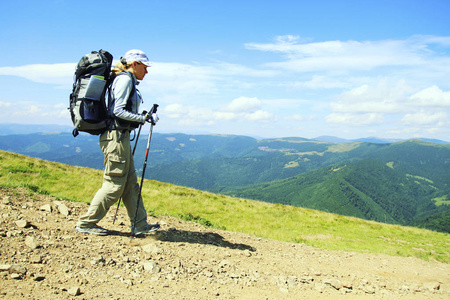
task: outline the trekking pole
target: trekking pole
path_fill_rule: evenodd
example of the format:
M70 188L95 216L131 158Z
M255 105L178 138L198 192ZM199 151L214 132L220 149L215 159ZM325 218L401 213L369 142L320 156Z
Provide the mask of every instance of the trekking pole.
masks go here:
M137 136L136 137L135 143L133 148L132 155L134 156L135 151L137 146L138 141L142 127L145 124L140 124ZM119 199L115 213L115 215L113 217L113 223L114 225L116 218L117 220L117 216L120 205L122 198L123 197L119 198Z
M145 124L140 124L137 136L136 135L136 139L135 144L133 148L132 154L134 157L134 155L138 141L142 127Z
M152 135L153 127L156 124L152 117L151 119L150 132L148 138L146 152L144 162L141 179L140 188L137 200L136 209L133 224L132 224L130 237L133 238L135 235L135 231L137 215L139 207L139 204L141 200L144 177L147 164L148 157L151 139ZM158 104L154 104L150 112L150 116L151 115L157 112Z

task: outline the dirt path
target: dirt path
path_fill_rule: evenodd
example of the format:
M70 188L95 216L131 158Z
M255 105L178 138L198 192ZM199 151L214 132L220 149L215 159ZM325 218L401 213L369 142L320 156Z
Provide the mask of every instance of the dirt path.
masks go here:
M413 258L323 250L300 244L293 244L260 238L244 234L206 228L198 224L167 217L152 218L150 222L159 222L162 228L159 232L134 239L128 237L129 229L125 210L120 210L118 219L113 226L110 215L98 224L112 231L111 235L101 237L76 233L74 227L78 216L86 211L87 204L67 202L44 196L31 196L20 190L9 191L0 189L0 297L7 299L339 299L450 299L450 265L436 262L428 262Z

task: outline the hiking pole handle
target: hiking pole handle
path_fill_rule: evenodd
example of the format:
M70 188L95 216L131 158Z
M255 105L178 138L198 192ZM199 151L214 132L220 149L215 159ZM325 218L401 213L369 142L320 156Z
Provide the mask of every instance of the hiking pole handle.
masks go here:
M156 125L156 123L159 119L156 114L158 106L159 106L158 104L154 104L149 113L148 112L149 118L149 120L152 126L155 125ZM156 116L156 119L154 119L154 116Z
M157 112L157 108L160 106L158 104L154 104L151 110L150 109L150 114L156 113Z

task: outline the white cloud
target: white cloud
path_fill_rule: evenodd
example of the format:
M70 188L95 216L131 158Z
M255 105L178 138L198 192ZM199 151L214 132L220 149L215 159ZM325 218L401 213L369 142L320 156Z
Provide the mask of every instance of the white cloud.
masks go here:
M261 101L255 98L239 97L230 103L227 107L233 109L224 110L220 110L220 108L211 108L195 106L187 106L180 104L170 104L160 110L161 118L167 117L173 119L178 119L178 123L187 126L212 125L219 123L224 124L223 122L266 122L275 121L275 116L271 113L257 108L261 107Z
M0 101L0 107L7 108L5 107L10 107L12 104L13 103L5 102Z
M220 90L228 87L249 89L253 87L254 83L247 82L242 78L267 77L272 77L278 73L272 70L257 70L243 65L220 62L207 65L172 63L154 63L147 76L141 83L140 88L143 91L147 91L151 93L164 93L195 94L219 94Z
M300 37L298 36L289 35L285 35L283 36L279 36L275 37L275 39L276 43L268 44L249 43L245 44L245 47L250 50L254 50L274 52L293 52L296 47L297 49L297 47L296 43L300 41Z
M318 75L314 75L311 80L307 81L298 81L290 84L287 86L295 90L308 89L326 89L343 88L347 88L351 86L348 82L339 78L336 78L328 76Z
M302 105L309 105L310 101L311 100L303 99L275 98L273 99L267 99L261 100L262 106L267 107L265 108L271 110L275 111L286 110L290 112L300 109L302 109Z
M442 91L438 86L433 86L419 90L414 89L402 81L393 84L384 79L379 81L376 85L363 85L342 93L339 97L338 101L330 103L330 107L333 112L326 117L326 122L354 126L371 125L385 123L387 126L385 115L390 115L389 122L397 119L400 123L408 126L425 127L430 132L429 126L436 127L433 132L448 123L448 112L441 109L450 108L450 92ZM408 131L396 129L404 133ZM417 128L417 132L423 132Z
M181 104L175 103L177 104L170 104L166 106L162 109L163 114L169 118L179 118L183 116L186 112L186 108L184 108Z
M365 84L363 85L344 92L340 95L337 102L331 102L330 107L333 112L344 113L399 113L408 109L405 105L407 100L406 94L413 90L404 81L400 81L394 84L385 79L381 79L376 85L372 86Z
M450 108L450 92L442 91L438 86L433 86L417 91L403 81L400 81L395 84L390 83L384 79L379 81L376 85L372 86L366 84L344 92L339 97L338 101L330 103L330 107L334 112L347 113L366 113L373 112L394 114L415 111L419 108L433 109L446 108Z
M66 85L70 86L73 81L73 77L75 70L76 64L72 63L63 63L59 64L39 64L27 65L15 67L0 67L0 75L6 75L22 77L32 81L40 83L59 84Z
M0 118L1 122L30 124L60 124L71 125L69 110L67 108L69 104L60 103L49 105L40 103L36 103L28 101L25 102L21 101L11 105L2 106L0 101L1 110L0 111Z
M167 92L185 94L214 94L218 91L214 77L214 69L207 66L199 66L177 63L154 63L149 72L139 86L139 89L144 92L159 93L166 94Z
M207 65L155 62L149 70L149 72L139 86L140 91L156 94L162 94L173 93L194 95L205 94L218 94L222 87L240 85L241 88L252 88L253 84L236 78L269 77L273 76L277 73L272 70L257 70L243 65L218 62ZM64 63L60 64L38 64L10 67L0 67L0 75L12 76L16 76L40 83L57 84L69 88L72 86L76 63Z
M414 94L410 98L413 104L418 106L429 107L445 107L450 108L450 92L444 92L437 86L434 85L430 87L422 90Z
M10 112L10 117L18 118L23 120L40 119L42 120L42 113L44 110L44 106L31 103L25 103L19 102L17 106L15 107L11 107ZM45 110L49 110L48 108Z
M236 119L238 117L236 113L230 112L215 112L214 115L214 119L217 120L223 120L230 121Z
M244 115L247 120L252 121L271 122L275 120L275 118L273 114L266 111L259 110L252 113L248 113Z
M219 62L212 65L213 74L221 76L235 76L254 77L258 78L259 77L270 77L275 76L279 74L277 71L264 69L256 69L252 68L242 65L238 64L234 64L223 62Z
M422 112L406 114L401 120L404 124L409 125L431 125L439 127L444 126L444 124L448 123L448 114L445 112L434 112L420 111Z
M298 37L288 36L282 36L277 38L275 43L264 44L252 43L245 44L246 49L269 52L277 52L283 54L287 60L283 62L279 62L265 63L266 66L298 72L337 71L366 71L381 67L398 67L423 66L427 64L439 62L436 58L431 59L429 54L435 54L432 47L436 44L443 46L449 46L450 41L450 37L416 36L403 40L358 41L329 41L310 43L302 42Z
M365 126L377 124L381 124L384 119L382 114L376 113L353 114L349 113L341 114L343 113L332 113L326 117L326 122L331 123L335 123L348 125L353 126Z
M70 119L70 113L68 109L67 110L68 105L67 104L59 103L54 105L53 105L48 112L44 114L44 117L50 120L57 119L62 120L66 120Z
M253 112L261 107L261 101L255 97L251 98L247 97L240 97L235 99L227 106L227 110L231 111L232 112Z
M31 105L27 108L29 109L23 112L26 114L29 114L31 116L35 115L41 112L42 110L41 108L35 105Z
M286 117L286 119L294 121L303 121L305 119L302 115L296 114L294 115L293 115Z

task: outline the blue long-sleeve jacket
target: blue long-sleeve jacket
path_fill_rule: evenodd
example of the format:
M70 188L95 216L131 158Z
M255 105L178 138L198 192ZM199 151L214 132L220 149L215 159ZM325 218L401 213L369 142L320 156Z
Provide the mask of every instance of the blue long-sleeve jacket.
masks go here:
M136 87L133 88L133 83L137 81L133 74L129 73L129 75L125 74L118 74L111 86L108 103L108 111L110 116L114 119L119 119L121 125L123 126L123 121L135 123L145 123L145 116L139 113L139 105L143 102L141 94ZM133 75L133 78L129 77ZM133 93L134 88L135 92Z

